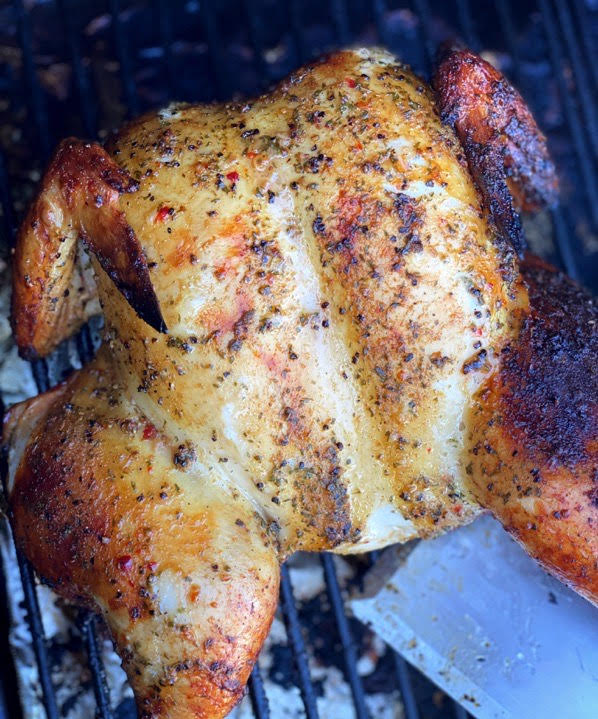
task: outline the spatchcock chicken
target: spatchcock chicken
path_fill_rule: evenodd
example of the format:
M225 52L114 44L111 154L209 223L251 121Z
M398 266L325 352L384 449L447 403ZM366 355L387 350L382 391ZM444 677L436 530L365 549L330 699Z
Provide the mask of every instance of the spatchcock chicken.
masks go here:
M131 122L104 146L68 139L60 144L19 233L14 259L13 329L24 357L44 356L84 322L95 291L105 316L104 340L94 360L52 390L9 409L4 422L8 496L16 539L42 578L64 597L101 613L110 629L144 719L223 718L239 700L278 603L279 564L297 550L357 553L450 530L489 509L538 562L591 601L598 602L598 413L597 310L587 294L552 267L525 253L518 212L554 202L558 186L544 139L520 96L493 67L465 49L446 50L430 88L385 50L359 49L338 52L295 73L270 93L244 104L174 105ZM95 271L96 291L82 267L88 253Z

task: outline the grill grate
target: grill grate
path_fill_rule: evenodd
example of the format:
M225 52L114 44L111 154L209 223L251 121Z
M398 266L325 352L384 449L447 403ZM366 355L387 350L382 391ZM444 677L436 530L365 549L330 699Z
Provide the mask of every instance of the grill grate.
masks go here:
M555 22L553 12L548 0L539 0L546 37L548 41L550 57L570 131L576 156L582 176L585 196L594 225L598 225L598 204L594 201L598 194L598 188L596 174L592 165L591 155L587 152L588 142L591 138L591 134L584 131L578 107L567 86L566 70L563 59L563 51ZM586 85L578 83L582 78L577 77L578 97L584 96L580 89Z
M551 137L569 206L556 208L549 213L556 245L555 259L573 277L589 284L595 279L598 260L592 233L598 229L598 121L595 104L598 76L592 30L596 28L596 11L590 13L582 0L538 0L538 4L523 2L515 17L508 0L497 0L495 8L480 5L474 14L469 0L442 3L414 0L407 9L387 0L334 0L303 3L291 0L285 8L268 0L185 3L198 16L197 28L206 45L207 88L196 88L194 97L181 80L180 59L175 52L182 9L161 0L154 0L150 9L156 21L162 96L156 101L139 94L136 47L127 18L131 7L122 8L120 0L108 0L113 55L118 61L120 84L127 116L134 116L147 105L165 101L170 94L187 99L225 99L238 89L260 90L298 64L327 48L357 41L378 41L392 48L418 71L428 74L439 42L457 33L474 49L505 43L510 63L510 73L541 117L549 112L544 99L525 85L532 84L524 62L525 51L518 34L522 25L535 32L554 79L557 108L565 122L555 122ZM20 50L29 122L34 131L38 155L45 163L56 139L46 93L38 81L39 61L34 53L33 8L25 9L22 0L14 0L12 11ZM80 124L85 135L96 137L102 105L96 101L89 64L82 52L81 28L77 24L72 0L57 0L56 7L72 73ZM333 617L342 648L345 675L352 694L357 719L369 717L364 684L358 671L356 643L345 610L332 556L324 553L322 563ZM318 718L317 692L310 674L305 641L288 568L284 566L281 581L281 606L296 671L296 679L308 719ZM21 554L17 556L47 719L60 718L32 570ZM100 719L114 719L101 656L97 618L81 612L80 623ZM418 719L420 713L412 681L418 677L399 654L392 653L392 664L407 719ZM6 158L0 154L0 194L6 238L12 238L15 228L14 189ZM248 42L253 52L250 67L243 67L239 77L232 72L230 54L226 49L245 24L248 29ZM249 692L254 714L259 719L268 719L271 714L258 665L250 679ZM267 62L266 52L273 47L271 26L278 22L279 42L289 45L282 62ZM50 387L52 372L47 360L35 362L32 368L40 392ZM90 329L84 329L75 341L82 363L94 354ZM468 714L457 702L450 713L461 719ZM228 11L227 24L236 25L233 32L223 26L223 6ZM197 59L197 49L192 49L185 62ZM321 19L317 27L308 21L313 16ZM369 29L355 31L357 20ZM575 197L570 188L584 187ZM452 15L457 18L459 28L452 26ZM0 695L0 719L5 709Z
M319 719L314 687L310 675L306 650L299 620L299 615L295 603L292 585L287 567L282 565L281 572L280 601L288 637L289 644L292 650L297 672L297 678L304 706L307 719Z

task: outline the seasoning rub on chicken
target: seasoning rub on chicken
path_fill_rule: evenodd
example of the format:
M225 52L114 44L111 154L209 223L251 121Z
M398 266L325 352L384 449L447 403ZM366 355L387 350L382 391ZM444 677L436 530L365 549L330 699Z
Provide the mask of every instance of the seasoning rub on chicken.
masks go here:
M51 391L10 409L5 420L9 498L16 538L41 576L66 598L99 611L108 623L144 719L223 718L238 701L276 609L280 562L297 550L360 552L449 530L489 508L542 564L592 601L598 601L598 544L596 308L588 296L552 268L533 258L519 259L524 247L516 206L532 207L555 200L556 181L543 139L521 98L491 66L465 50L448 52L437 73L434 92L384 50L364 49L339 52L296 72L272 92L245 104L174 105L130 123L104 147L69 139L60 145L20 231L14 262L13 328L21 351L28 358L46 354L85 320L77 256L83 246L91 255L105 320L104 341L94 360Z

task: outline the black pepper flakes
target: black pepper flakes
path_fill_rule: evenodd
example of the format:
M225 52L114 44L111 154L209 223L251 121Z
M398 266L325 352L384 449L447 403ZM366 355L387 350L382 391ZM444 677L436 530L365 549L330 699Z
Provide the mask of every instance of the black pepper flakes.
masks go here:
M195 449L191 443L187 442L179 445L173 456L173 461L176 466L184 470L196 459L196 453Z
M324 234L326 230L325 225L320 215L317 215L312 224L312 227L314 234Z
M481 349L473 358L468 360L463 364L462 369L462 373L467 374L478 369L482 368L486 360L487 355L487 351L485 349Z

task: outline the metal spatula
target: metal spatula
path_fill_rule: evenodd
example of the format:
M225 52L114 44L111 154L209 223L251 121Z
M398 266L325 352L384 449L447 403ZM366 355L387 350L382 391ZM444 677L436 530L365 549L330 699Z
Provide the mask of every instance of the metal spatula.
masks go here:
M510 538L495 520L485 516L470 525L436 539L419 542L413 549L393 547L386 551L367 579L365 593L350 602L354 614L478 718L536 719L542 717L559 717L563 719L596 719L598 715L598 609L547 574Z

